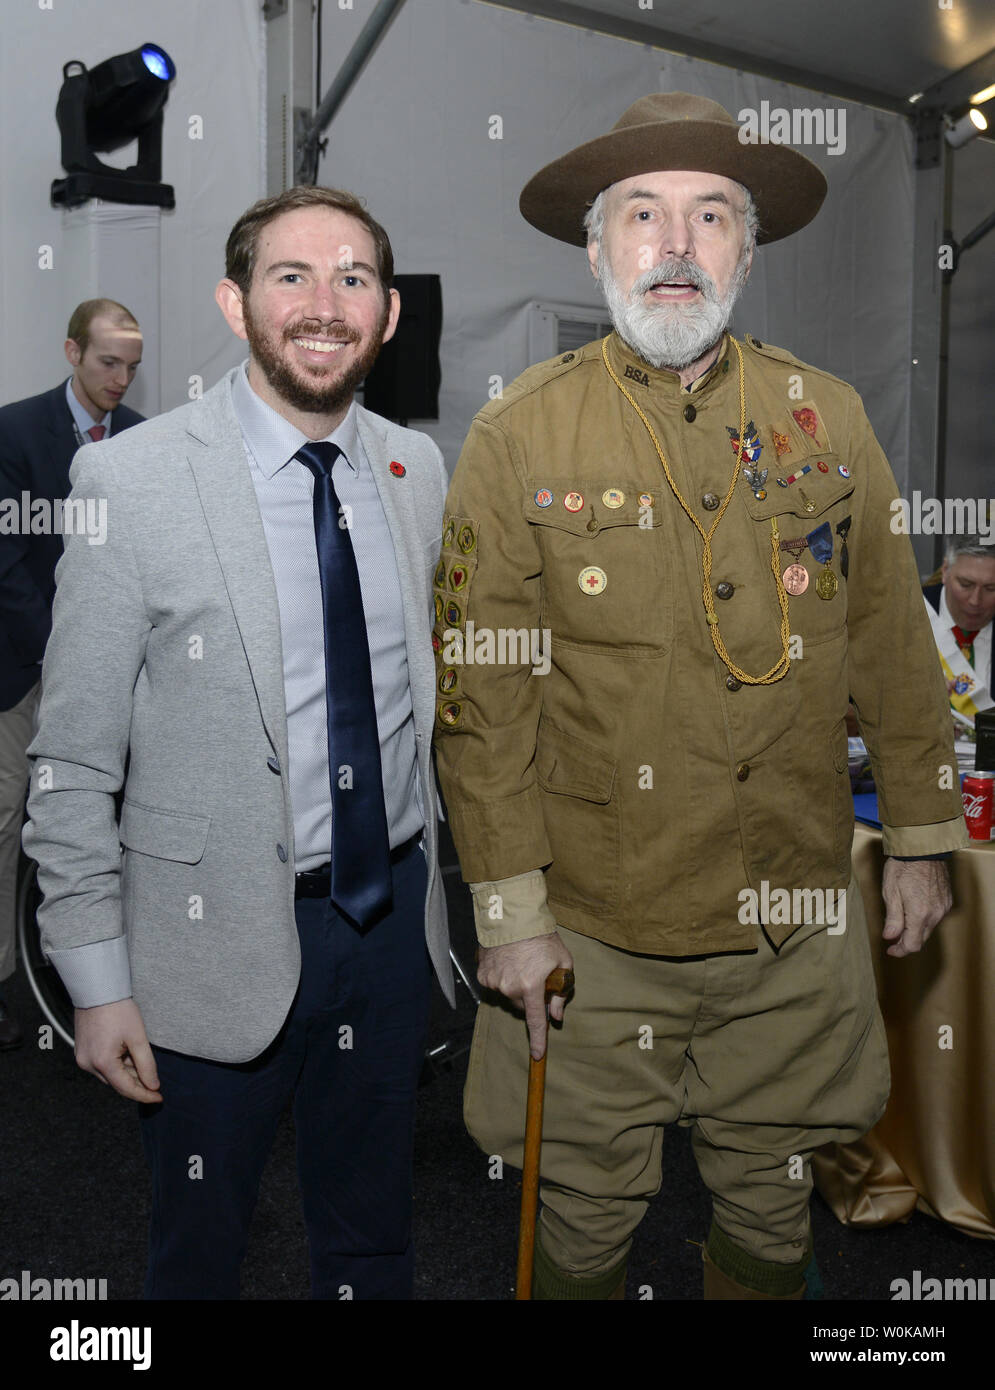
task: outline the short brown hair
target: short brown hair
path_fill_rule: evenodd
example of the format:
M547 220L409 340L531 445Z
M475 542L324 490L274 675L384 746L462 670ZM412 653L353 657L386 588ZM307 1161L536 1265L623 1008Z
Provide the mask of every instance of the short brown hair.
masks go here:
M73 311L68 324L66 336L77 343L82 354L86 352L89 342L89 331L93 318L100 316L106 316L119 326L132 326L139 328L138 321L128 309L118 302L107 298L96 298L81 302Z
M388 235L382 226L370 215L361 201L349 192L321 186L298 185L274 196L257 201L236 222L228 237L225 255L225 274L245 294L249 289L254 271L259 235L263 228L282 213L300 208L326 207L340 211L356 219L368 230L374 243L377 270L385 291L390 287L394 275L393 255Z

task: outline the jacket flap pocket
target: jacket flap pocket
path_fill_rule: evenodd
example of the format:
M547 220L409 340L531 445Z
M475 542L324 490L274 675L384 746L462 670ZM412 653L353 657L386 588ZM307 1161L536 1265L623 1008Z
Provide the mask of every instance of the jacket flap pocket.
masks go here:
M782 470L778 475L786 485L779 485L773 468L768 469L768 475L761 488L767 495L760 500L750 488L744 488L747 509L755 520L763 521L775 516L793 514L802 520L819 517L834 504L853 492L854 482L848 468L839 455L826 452L796 461L791 468L780 465ZM845 475L840 473L840 467L847 468Z
M616 763L587 742L565 733L545 720L540 724L536 762L539 785L547 792L576 796L595 803L606 804L611 799L616 771Z
M527 479L523 515L529 523L548 526L580 536L587 536L612 527L638 525L648 529L661 525L660 491L652 492L630 481L620 481L616 478L595 480L588 479L571 490L560 482L551 486L536 478Z
M191 864L199 863L204 854L211 817L148 808L126 799L122 807L119 829L119 839L126 848L155 857Z

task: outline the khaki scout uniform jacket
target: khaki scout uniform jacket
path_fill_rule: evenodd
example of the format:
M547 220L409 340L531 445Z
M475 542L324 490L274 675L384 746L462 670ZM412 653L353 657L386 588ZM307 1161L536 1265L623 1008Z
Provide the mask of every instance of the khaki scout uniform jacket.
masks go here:
M646 428L605 369L600 341L527 371L475 417L451 483L435 589L438 768L465 879L478 883L478 930L487 945L542 934L556 923L635 952L682 955L755 947L757 927L740 921L742 889L843 889L849 884L853 818L844 723L849 696L855 701L876 778L887 853L937 853L966 843L947 702L909 541L891 530L896 484L854 389L830 375L749 337L744 344L748 462L769 474L761 487L741 476L713 538L712 602L730 658L753 676L770 671L781 653L780 611L772 563L771 518L784 541L799 541L828 522L837 593L820 599L815 582L825 566L806 547L798 559L810 578L806 591L788 599L792 658L787 674L767 686L738 683L713 649L702 596L702 539L674 496ZM717 364L687 392L673 371L653 369L612 333L607 350L615 372L648 416L686 503L707 531L732 480L740 422L739 361L727 337ZM527 632L548 629L549 673L521 647ZM770 924L767 934L779 945L798 924ZM848 578L842 577L840 526L847 535ZM781 550L780 570L796 558Z

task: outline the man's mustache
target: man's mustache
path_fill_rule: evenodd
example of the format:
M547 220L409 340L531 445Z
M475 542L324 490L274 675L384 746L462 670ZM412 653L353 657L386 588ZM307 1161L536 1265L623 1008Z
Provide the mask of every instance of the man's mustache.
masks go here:
M357 330L339 321L326 326L317 321L305 321L290 327L284 331L284 337L288 340L301 337L322 338L351 343L359 341L361 335Z
M714 299L716 295L714 282L709 275L693 262L674 260L668 260L659 263L646 271L635 280L629 292L629 300L636 300L652 288L665 283L687 283L702 292L706 298Z

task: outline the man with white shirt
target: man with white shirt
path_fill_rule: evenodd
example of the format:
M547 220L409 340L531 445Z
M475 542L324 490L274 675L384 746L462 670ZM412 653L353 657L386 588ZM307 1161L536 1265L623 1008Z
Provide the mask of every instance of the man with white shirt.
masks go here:
M453 1001L431 753L435 684L431 640L431 580L440 547L446 468L434 442L357 407L352 395L396 326L400 308L388 235L351 193L301 186L253 205L233 226L216 299L232 331L249 345L249 358L197 400L150 421L126 440L83 450L73 466L73 498L107 497L106 545L67 539L46 663L24 847L39 861L41 942L74 1000L77 1063L138 1103L154 1193L146 1298L234 1299L259 1182L283 1108L292 1101L314 1298L394 1299L412 1296L411 1187L413 1116L433 970Z
M941 583L923 588L924 595L953 709L973 719L976 713L995 706L995 681L992 666L993 629L995 617L995 546L985 543L979 535L972 535L953 540L948 546L941 571Z
M10 505L10 522L0 532L0 983L13 973L15 964L15 902L18 853L28 768L25 752L32 735L44 649L50 629L55 568L62 551L62 535L53 524L36 534L37 516L30 507L35 501L48 505L69 495L69 466L78 447L140 424L144 417L121 404L142 358L142 334L133 314L116 301L100 297L80 303L70 317L64 349L73 375L54 389L0 408L0 501ZM20 1045L20 1027L0 997L0 1050Z

